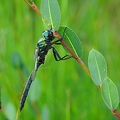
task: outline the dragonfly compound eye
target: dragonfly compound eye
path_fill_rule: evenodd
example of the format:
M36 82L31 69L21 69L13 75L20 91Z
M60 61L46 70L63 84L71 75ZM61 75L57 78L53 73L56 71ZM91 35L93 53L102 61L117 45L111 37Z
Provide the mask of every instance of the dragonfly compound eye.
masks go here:
M49 31L44 31L43 34L44 38L48 38L49 34Z

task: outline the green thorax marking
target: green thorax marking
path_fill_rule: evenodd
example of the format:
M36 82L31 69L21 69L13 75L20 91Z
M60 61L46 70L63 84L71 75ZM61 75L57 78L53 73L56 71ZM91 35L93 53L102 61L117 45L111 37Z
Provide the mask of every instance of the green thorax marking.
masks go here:
M41 48L47 45L44 38L40 38L38 42L39 47Z

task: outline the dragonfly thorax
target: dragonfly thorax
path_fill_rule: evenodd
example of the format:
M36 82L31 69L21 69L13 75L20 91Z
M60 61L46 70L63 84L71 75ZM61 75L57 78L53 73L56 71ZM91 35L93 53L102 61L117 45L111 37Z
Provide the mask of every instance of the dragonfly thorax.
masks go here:
M46 46L46 42L44 38L40 38L37 43L37 46L41 48L45 46Z

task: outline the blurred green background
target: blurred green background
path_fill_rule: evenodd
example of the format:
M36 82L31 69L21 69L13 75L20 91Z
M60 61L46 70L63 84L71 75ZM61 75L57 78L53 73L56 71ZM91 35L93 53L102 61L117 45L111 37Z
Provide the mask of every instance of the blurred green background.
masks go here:
M74 59L70 59L65 61L56 62L53 56L52 51L49 51L44 66L43 64L37 73L36 78L32 85L24 108L19 116L19 120L89 120L117 120L116 118L106 106L104 103L100 92L93 82L88 76L85 72L78 64ZM23 90L28 77L34 66L34 61L33 59L35 47L38 40L41 36L42 31L47 29L44 26L40 16L36 13L22 0L0 0L0 78L1 94L2 110L0 110L0 120L14 120L18 109L21 96ZM82 43L83 49L82 61L87 65L89 51L94 48L103 54L107 62L108 70L108 77L110 77L116 85L119 92L120 88L120 57L119 53L120 45L120 0L62 0L58 0L60 6L61 12L61 25L65 25L68 26L74 30L80 38ZM61 56L67 54L64 49L60 46L56 46L56 48L59 52ZM41 0L34 0L35 3L39 8Z

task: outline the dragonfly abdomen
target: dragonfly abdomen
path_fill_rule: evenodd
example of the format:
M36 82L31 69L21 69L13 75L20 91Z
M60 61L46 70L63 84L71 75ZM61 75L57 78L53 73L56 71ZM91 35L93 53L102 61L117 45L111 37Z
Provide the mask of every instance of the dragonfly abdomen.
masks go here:
M29 90L32 82L33 81L32 76L32 72L29 78L25 88L23 92L22 98L20 104L20 112L24 106L24 104L26 100L28 93Z

